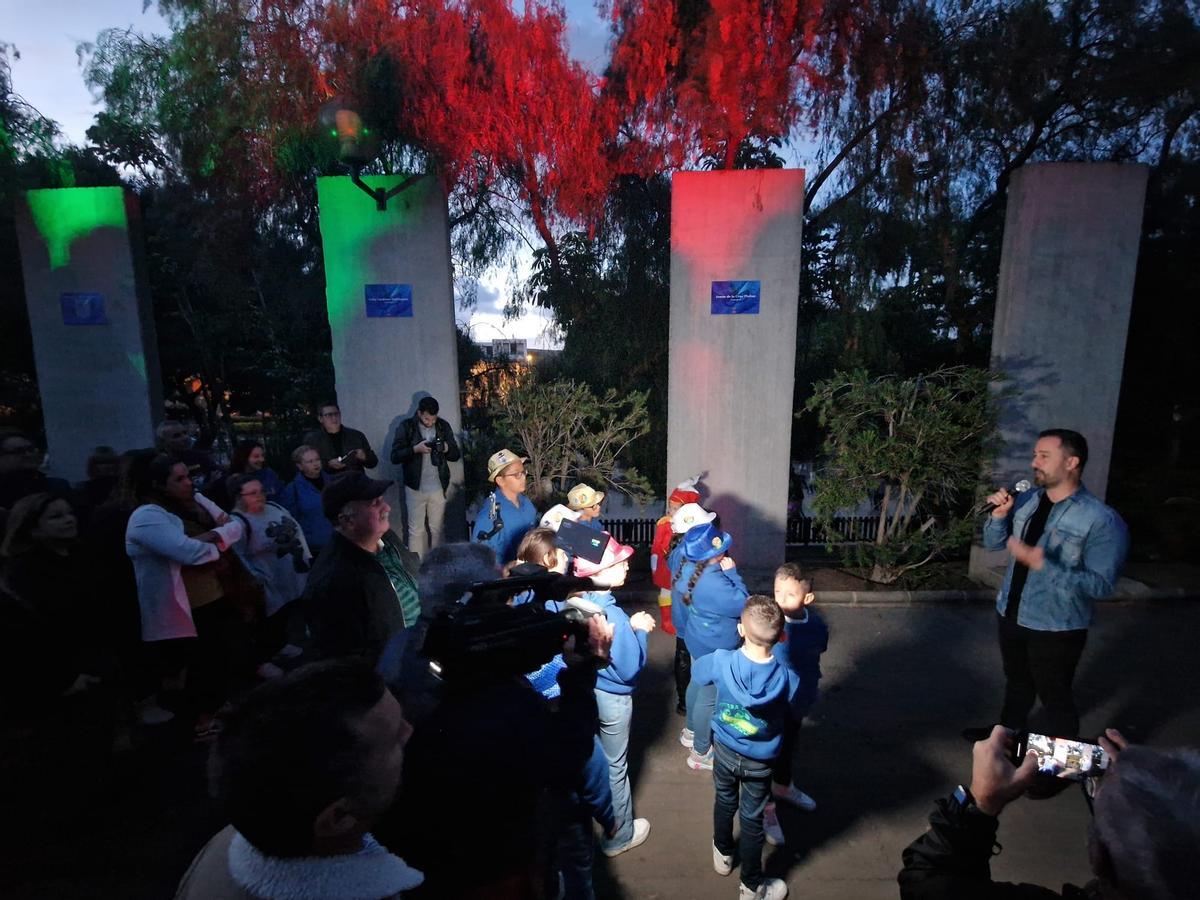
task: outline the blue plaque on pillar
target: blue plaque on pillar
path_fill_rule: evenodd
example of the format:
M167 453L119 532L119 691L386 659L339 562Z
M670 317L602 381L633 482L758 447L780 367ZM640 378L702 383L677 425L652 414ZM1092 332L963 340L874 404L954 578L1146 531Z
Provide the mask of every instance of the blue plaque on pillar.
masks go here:
M711 315L758 315L760 305L760 280L740 280L738 281L711 281Z
M100 293L80 292L65 292L60 295L60 307L64 324L74 326L101 325L108 324L105 312L104 295Z
M408 284L366 284L365 289L366 311L367 317L413 317L412 298L412 286Z

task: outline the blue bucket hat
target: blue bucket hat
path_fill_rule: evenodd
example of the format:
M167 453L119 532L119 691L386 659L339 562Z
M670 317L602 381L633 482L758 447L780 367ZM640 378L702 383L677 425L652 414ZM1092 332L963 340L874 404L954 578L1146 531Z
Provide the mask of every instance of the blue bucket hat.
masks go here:
M706 561L726 552L732 543L732 538L728 533L720 531L709 522L696 526L687 531L683 540L683 555L688 561L699 562Z

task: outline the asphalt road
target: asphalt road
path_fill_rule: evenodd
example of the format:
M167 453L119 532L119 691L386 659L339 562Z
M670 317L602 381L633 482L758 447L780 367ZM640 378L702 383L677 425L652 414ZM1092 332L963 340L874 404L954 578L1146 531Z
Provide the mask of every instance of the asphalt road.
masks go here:
M781 812L788 844L767 851L767 873L786 878L794 898L868 900L897 897L895 878L902 848L922 831L934 799L969 777L970 747L957 736L962 727L991 722L998 708L1002 686L993 612L984 604L929 605L901 608L830 607L822 611L831 627L830 649L823 658L822 697L804 734L809 763L801 784L819 803L815 813ZM203 749L167 741L126 756L108 804L92 815L76 817L50 841L34 838L10 815L0 867L0 893L6 898L168 898L192 855L222 823L203 794ZM673 638L651 634L651 662L636 696L631 761L636 813L651 819L652 833L646 844L612 861L597 856L597 894L604 898L736 898L736 875L722 879L711 868L712 777L687 769L677 735L683 719L675 714L670 670ZM1200 602L1122 604L1100 609L1076 681L1085 734L1114 724L1136 740L1160 745L1200 743L1200 669L1196 647L1200 629ZM995 877L1052 885L1087 881L1086 839L1089 815L1082 796L1074 789L1046 802L1019 801L1004 812L999 837L1004 849L992 865Z

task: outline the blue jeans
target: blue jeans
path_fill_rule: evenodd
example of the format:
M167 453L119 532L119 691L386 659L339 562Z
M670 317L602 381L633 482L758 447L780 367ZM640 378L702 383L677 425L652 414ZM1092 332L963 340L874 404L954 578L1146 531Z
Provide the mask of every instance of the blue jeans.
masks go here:
M693 751L700 755L706 754L712 744L711 733L711 719L715 713L717 692L715 684L701 685L691 679L686 690L686 725L693 733ZM697 657L692 657L692 664L696 662Z
M565 887L565 897L569 900L594 900L594 893L592 876L593 842L592 818L586 806L576 801L571 801L566 804L561 822L561 829L557 838L556 856Z
M630 841L633 836L633 812L631 791L628 775L628 749L632 712L632 695L611 694L597 689L595 693L599 720L599 736L601 745L609 765L609 775L617 832L611 841L605 839L602 845L606 848L620 846Z
M773 760L760 761L747 757L715 741L713 773L715 794L714 807L714 844L719 852L726 855L734 854L733 817L736 810L740 815L740 837L736 848L740 857L742 885L756 891L762 881L763 813L769 797Z

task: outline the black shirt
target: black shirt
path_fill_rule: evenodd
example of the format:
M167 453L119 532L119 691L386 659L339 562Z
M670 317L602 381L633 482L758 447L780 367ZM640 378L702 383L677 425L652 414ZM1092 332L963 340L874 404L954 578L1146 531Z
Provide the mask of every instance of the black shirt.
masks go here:
M1038 506L1027 522L1021 540L1028 545L1035 546L1044 532L1049 515L1054 505L1044 492L1040 498ZM1015 621L1017 617L1022 592L1030 569L1022 563L1017 562L1014 567L1005 614L1005 617Z

